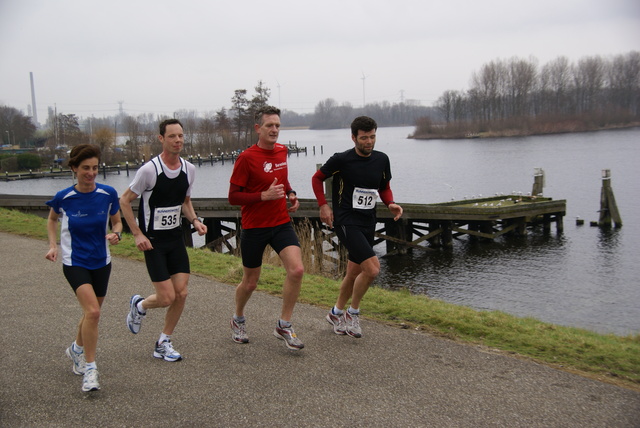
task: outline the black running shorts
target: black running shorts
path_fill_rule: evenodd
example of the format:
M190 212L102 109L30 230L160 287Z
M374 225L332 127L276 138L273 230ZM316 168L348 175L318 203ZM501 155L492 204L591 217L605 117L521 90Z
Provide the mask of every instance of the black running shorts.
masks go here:
M106 296L111 269L111 262L105 266L98 269L92 270L77 266L71 266L63 265L63 273L71 286L75 293L80 286L84 284L91 284L95 293L96 297L104 297Z
M290 221L284 224L273 227L263 228L243 229L241 236L241 250L243 266L247 268L256 268L261 266L264 250L268 244L279 254L284 248L294 245L300 247L300 243Z
M342 245L345 246L348 252L348 259L356 264L360 264L369 258L375 256L373 249L375 233L375 224L371 226L345 225L336 225L335 229L334 229Z
M156 242L152 241L153 249L144 252L147 269L152 282L162 282L170 279L172 275L179 273L190 273L190 264L184 240L181 236L180 238L167 242Z

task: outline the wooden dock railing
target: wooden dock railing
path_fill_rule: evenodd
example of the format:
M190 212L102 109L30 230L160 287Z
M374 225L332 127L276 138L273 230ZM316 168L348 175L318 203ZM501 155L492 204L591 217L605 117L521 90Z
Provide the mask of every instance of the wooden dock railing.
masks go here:
M494 240L504 235L526 235L528 226L541 225L546 233L554 222L558 233L563 232L563 218L566 212L566 201L548 198L516 195L507 195L487 198L475 199L436 204L421 204L401 203L404 210L403 217L396 223L384 205L378 205L378 226L376 232L376 244L386 242L386 254L404 254L409 248L425 251L441 247L451 247L455 238L466 236L472 239ZM193 198L192 203L198 215L208 227L209 231L205 238L205 246L211 250L237 253L239 243L240 221L240 207L230 205L226 198ZM338 248L337 240L332 230L320 222L317 201L310 199L300 199L300 209L291 216L298 227L307 227L309 235L319 240L313 245L319 249L328 247L323 243L330 243L330 253ZM48 208L45 204L49 196L0 195L0 207L23 211L44 217L48 216ZM191 225L183 220L183 229L187 243L193 245ZM138 200L134 200L132 206L137 213Z

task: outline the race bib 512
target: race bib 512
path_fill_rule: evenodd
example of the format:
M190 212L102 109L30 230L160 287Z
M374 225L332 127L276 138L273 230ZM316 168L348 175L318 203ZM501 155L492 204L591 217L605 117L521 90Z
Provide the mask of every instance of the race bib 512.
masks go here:
M355 187L353 192L353 196L352 205L354 209L374 209L377 201L377 191L373 189L367 189L363 188Z

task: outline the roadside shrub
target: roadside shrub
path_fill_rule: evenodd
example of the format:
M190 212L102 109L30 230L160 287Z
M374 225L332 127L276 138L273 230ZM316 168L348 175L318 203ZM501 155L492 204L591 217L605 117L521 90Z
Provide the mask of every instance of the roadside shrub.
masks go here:
M41 166L42 162L40 156L34 154L28 153L24 153L17 156L18 168L22 170L38 170Z
M4 173L5 172L17 172L19 168L18 165L17 157L15 156L7 156L3 155L0 159L0 172Z

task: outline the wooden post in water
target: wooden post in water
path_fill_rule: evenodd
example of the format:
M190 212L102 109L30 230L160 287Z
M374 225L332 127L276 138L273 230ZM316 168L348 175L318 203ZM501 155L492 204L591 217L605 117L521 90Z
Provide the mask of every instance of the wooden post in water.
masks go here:
M491 221L482 221L484 222L480 222L480 232L484 233L488 235L493 235L494 232L493 227L495 222ZM493 238L481 238L481 240L490 240Z
M546 235L547 234L550 232L551 226L551 215L547 214L546 214L544 215L543 216L543 231Z
M407 220L402 218L397 221L391 219L384 221L386 235L404 241L412 241L406 237L410 237L412 232ZM403 245L400 245L390 240L386 240L386 249L387 253L391 253L393 251L397 251L398 254L407 254L407 247Z
M442 246L446 248L453 248L453 232L452 234L453 222L448 220L440 222L440 227L442 228L441 239Z
M543 190L545 182L544 177L544 170L541 168L534 168L534 181L531 195L534 197L541 196L543 195Z
M205 236L205 244L216 241L223 236L222 232L221 223L219 220L211 218L204 218L203 222L207 227L207 232ZM222 242L213 245L212 251L218 252L222 252Z
M439 223L435 221L432 221L428 223L428 233L430 236L433 232L433 234L427 241L429 242L429 246L432 247L437 248L441 246L441 237L439 233L436 233L437 230L439 230Z
M563 233L564 228L563 225L563 216L559 214L557 214L556 217L556 232L560 234Z
M603 227L610 227L612 224L612 219L616 228L622 227L622 222L611 185L611 176L609 168L602 171L602 181L601 196L598 226Z

